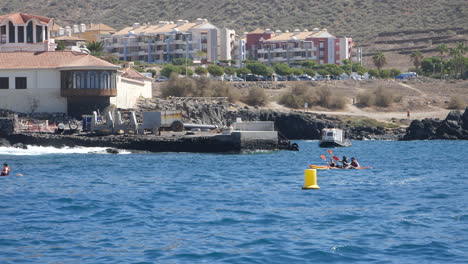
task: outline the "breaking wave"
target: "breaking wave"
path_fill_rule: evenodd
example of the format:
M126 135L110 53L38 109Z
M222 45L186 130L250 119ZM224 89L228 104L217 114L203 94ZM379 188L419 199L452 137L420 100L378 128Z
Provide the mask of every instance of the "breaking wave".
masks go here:
M6 155L29 156L38 155L59 154L111 154L107 152L108 148L102 147L66 147L60 148L50 147L34 146L28 145L26 149L17 148L11 147L0 147L0 155ZM119 154L131 154L131 152L126 150L119 150Z

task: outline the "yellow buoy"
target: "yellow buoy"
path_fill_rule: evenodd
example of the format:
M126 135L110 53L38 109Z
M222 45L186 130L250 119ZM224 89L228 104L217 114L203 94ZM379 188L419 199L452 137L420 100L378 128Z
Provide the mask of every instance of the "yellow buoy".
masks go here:
M305 170L304 171L304 185L302 188L303 190L308 189L320 189L320 188L317 184L317 170L315 169L307 169Z

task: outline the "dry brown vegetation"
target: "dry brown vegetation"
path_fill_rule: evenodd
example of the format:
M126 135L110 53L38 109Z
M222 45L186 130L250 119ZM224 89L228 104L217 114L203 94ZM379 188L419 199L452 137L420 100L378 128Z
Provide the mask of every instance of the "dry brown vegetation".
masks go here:
M258 87L254 87L249 90L248 94L244 97L243 101L247 104L253 106L264 106L268 104L269 100L267 95L265 91L265 89Z
M281 96L279 100L279 103L288 107L293 108L303 108L306 102L310 106L321 106L330 109L341 109L345 107L346 101L344 96L336 93L332 92L331 88L326 86L316 87L310 85L310 83L305 82L303 83L299 83L293 84L292 88Z
M230 83L219 81L214 81L204 77L197 79L188 78L184 77L180 78L175 74L171 76L168 82L161 86L161 95L163 98L168 96L183 97L227 97L231 103L239 100L240 96L239 92Z

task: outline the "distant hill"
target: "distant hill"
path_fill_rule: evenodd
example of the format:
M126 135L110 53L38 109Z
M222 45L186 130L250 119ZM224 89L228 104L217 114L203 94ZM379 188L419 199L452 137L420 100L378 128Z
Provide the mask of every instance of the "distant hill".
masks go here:
M116 28L120 28L134 23L155 22L159 20L171 20L184 19L193 20L199 17L206 18L216 25L230 27L240 32L252 30L258 27L283 30L290 29L311 29L315 27L326 28L334 34L353 37L359 40L367 40L378 33L383 32L410 30L428 30L432 29L458 27L468 28L468 5L466 0L350 0L297 0L293 1L275 0L239 0L235 1L219 0L190 1L186 0L175 1L167 0L72 0L26 0L22 1L0 0L0 14L15 12L19 11L56 18L58 24L70 24L82 22L105 23Z

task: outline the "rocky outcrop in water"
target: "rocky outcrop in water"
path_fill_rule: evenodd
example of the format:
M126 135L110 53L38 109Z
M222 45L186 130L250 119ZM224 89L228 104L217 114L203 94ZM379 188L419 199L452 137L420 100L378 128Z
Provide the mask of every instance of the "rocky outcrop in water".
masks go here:
M454 140L460 139L464 140L468 140L468 106L462 115L459 111L451 111L448 115L445 120L432 119L414 120L407 129L405 134L402 140L424 140L428 139L431 140L435 139Z

